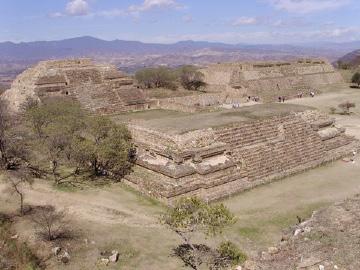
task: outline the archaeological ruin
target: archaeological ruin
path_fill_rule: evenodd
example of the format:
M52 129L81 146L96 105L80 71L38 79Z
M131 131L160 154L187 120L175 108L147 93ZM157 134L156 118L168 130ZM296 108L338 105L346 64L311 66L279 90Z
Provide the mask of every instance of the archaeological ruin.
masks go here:
M150 99L143 90L135 86L132 78L118 71L114 66L95 63L88 59L52 61L43 61L18 76L10 89L1 97L7 100L14 111L18 111L28 96L41 100L51 96L66 96L78 100L83 107L94 113L106 114L119 123L126 123L132 133L137 150L137 160L133 172L124 179L125 183L142 192L165 202L170 203L181 196L196 195L210 201L222 198L283 177L306 170L343 157L358 149L360 144L356 139L345 134L345 129L337 126L334 119L309 107L287 104L266 103L249 106L231 106L225 109L224 104L243 104L248 95L257 95L264 101L272 102L279 94L291 97L299 91L315 91L319 86L339 83L343 81L341 75L327 62L320 60L300 60L296 62L242 63L216 64L202 70L208 85L206 93L159 99Z
M230 93L235 92L239 95L248 96L259 96L264 102L274 102L278 96L286 96L288 100L297 96L300 91L305 94L310 91L318 92L318 87L326 85L341 83L343 82L343 78L334 68L331 64L324 60L306 59L290 62L266 62L244 63L221 63L212 65L202 70L206 81L212 91L216 92L221 89Z
M140 109L144 109L148 106L144 95L142 91L133 85L133 79L117 70L116 66L101 64L96 64L90 59L78 59L74 60L65 60L43 61L25 71L16 78L12 84L10 90L5 92L3 98L8 101L10 109L17 112L20 108L20 105L29 97L40 100L55 96L67 96L78 100L84 108L88 109L93 112L104 114L109 114Z
M187 114L163 119L146 120L140 124L129 125L138 148L137 166L132 174L126 177L126 182L141 191L169 203L181 196L188 195L196 195L209 201L229 196L235 193L249 189L258 185L315 167L327 162L341 158L359 148L359 142L352 137L345 135L345 129L336 126L334 120L323 114L305 107L280 104L263 104L222 112L202 113L194 115Z

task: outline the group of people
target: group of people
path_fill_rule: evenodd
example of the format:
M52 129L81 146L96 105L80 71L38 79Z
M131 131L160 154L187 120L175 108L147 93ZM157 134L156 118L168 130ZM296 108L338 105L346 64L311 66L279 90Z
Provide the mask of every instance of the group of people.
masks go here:
M252 101L257 102L261 101L259 100L261 99L257 96L248 96L247 101L248 102Z
M285 102L286 98L285 96L279 96L278 99L279 102L282 103L280 102Z
M286 97L284 96L280 96L279 95L278 100L280 103L282 102L285 102L286 101ZM297 98L303 98L303 92L299 92L297 95ZM315 97L315 93L314 91L310 91L309 94L310 97Z

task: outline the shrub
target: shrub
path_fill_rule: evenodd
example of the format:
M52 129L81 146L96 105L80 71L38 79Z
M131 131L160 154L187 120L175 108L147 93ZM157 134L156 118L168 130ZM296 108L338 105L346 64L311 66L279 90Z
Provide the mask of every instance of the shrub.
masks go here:
M338 105L338 106L341 110L342 108L343 114L350 114L350 110L351 108L355 108L356 107L355 103L347 101L345 102L344 102Z
M220 258L219 258L221 262L226 264L229 265L237 265L241 264L245 262L247 258L246 254L240 251L236 245L229 241L227 241L221 243L217 250L219 254Z
M179 72L180 82L183 87L188 90L198 90L206 85L204 81L203 82L204 75L194 67L192 66L184 66L179 69Z
M356 72L352 77L352 78L351 82L355 84L357 84L358 87L360 87L360 73L358 72Z

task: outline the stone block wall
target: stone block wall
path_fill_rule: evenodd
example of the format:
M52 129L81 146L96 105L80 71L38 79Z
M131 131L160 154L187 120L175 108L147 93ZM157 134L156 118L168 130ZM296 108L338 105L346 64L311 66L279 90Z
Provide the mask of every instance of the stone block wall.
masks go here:
M242 97L239 93L229 92L223 92L221 93L210 93L200 94L182 97L169 98L161 99L157 100L156 108L186 112L192 113L201 110L205 107L209 107L222 105L227 104L242 103Z

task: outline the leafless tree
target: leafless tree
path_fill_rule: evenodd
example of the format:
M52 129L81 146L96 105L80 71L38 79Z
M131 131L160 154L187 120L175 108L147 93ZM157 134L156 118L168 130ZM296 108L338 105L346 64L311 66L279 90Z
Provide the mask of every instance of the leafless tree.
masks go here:
M66 237L69 233L68 229L66 225L68 221L66 219L66 211L58 211L52 206L46 205L48 206L41 206L37 208L35 213L32 218L33 222L38 226L40 236L44 238L49 241L52 241L61 238Z
M7 174L7 181L9 186L8 190L11 195L15 194L19 197L20 214L23 215L25 214L24 206L24 202L26 191L26 187L27 187L31 186L33 182L33 178L31 176L29 172L24 169L21 169Z

